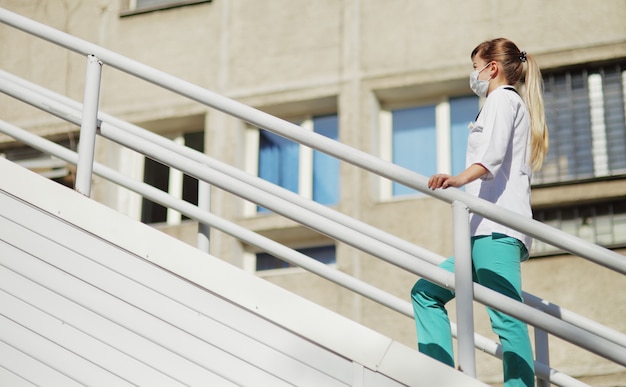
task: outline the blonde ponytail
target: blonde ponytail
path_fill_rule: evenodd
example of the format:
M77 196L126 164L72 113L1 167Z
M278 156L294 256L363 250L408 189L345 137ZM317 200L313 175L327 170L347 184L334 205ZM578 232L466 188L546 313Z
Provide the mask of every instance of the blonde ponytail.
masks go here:
M523 63L527 64L526 76L522 96L529 111L531 122L531 139L530 143L531 153L530 164L535 171L540 169L549 146L548 129L546 124L543 97L543 82L540 70L533 56L529 55L524 51L520 51L518 47L510 40L503 38L497 38L480 43L471 53L472 60L477 54L487 61L498 61L502 66L506 78L510 85L516 85L520 80L524 71Z
M523 97L530 114L531 124L531 140L530 144L531 152L531 166L535 171L540 169L549 146L549 142L548 129L546 123L543 98L543 82L540 70L534 58L530 55L525 56L527 67Z

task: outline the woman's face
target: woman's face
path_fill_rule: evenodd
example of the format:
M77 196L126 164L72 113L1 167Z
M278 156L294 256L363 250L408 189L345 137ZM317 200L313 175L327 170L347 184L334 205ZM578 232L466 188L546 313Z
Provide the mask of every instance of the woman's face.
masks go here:
M479 72L478 79L483 80L488 80L492 78L490 66L494 61L488 62L482 58L478 53L473 59L473 66L474 70L478 70Z

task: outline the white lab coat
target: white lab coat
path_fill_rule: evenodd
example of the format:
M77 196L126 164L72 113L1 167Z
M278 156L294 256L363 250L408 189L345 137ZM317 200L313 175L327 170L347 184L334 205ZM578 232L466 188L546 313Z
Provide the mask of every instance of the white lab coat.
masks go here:
M532 172L528 159L530 155L529 143L530 133L530 119L528 111L522 99L511 86L502 86L490 92L475 122L471 127L466 152L466 166L479 163L489 171L486 175L466 185L466 192L484 199L527 217L532 217L530 202L530 184ZM522 233L484 218L477 214L470 214L471 236L488 235L499 233L521 240L529 252L533 239Z

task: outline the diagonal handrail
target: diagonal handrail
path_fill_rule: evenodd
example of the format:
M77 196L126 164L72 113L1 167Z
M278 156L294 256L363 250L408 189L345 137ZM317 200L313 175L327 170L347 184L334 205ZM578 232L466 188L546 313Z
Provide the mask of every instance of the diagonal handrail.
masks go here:
M233 116L249 123L325 153L378 175L397 182L451 204L456 201L466 204L471 211L598 264L616 271L626 275L626 260L621 255L534 220L522 217L518 214L454 188L433 191L428 188L426 177L362 151L355 149L314 132L305 130L294 124L181 79L96 45L4 9L0 7L0 21L28 33L86 56L94 55L102 62L121 71Z
M69 107L65 107L57 101L50 98L42 97L39 101L39 106L32 99L27 96L27 92L20 93L15 89L8 86L15 83L20 83L23 85L29 85L27 81L14 82L20 79L0 71L0 73L4 81L0 87L5 92L23 101L43 108L49 112L78 125L81 121L81 112L79 103L57 95L58 98L63 100L68 104L73 105L73 108ZM195 155L195 159L199 162L207 165L206 161L210 159L208 156L184 147L179 146L168 140L164 140L158 136L156 137L162 139L163 144L170 144L169 148L179 148L177 153L184 153L185 150L190 155ZM117 130L117 136L123 135L127 131L142 132L146 135L151 133L127 123L124 130ZM136 133L125 139L114 136L108 136L115 141L125 144L133 143L137 144L141 142L139 138L132 138ZM35 94L48 94L48 96L55 96L53 92L43 90L38 86L30 84L30 91ZM105 121L110 121L111 117L101 112L100 117L105 119ZM156 150L152 152L156 155L164 153L162 150ZM316 216L314 211L305 217ZM272 186L277 190L282 191L279 187ZM161 161L168 163L168 160L162 159ZM116 130L110 127L107 132L111 130ZM214 166L220 164L213 162ZM398 310L398 309L391 306L392 309ZM138 152L143 149L137 148ZM416 272L422 276L423 273ZM108 127L103 124L102 127Z
M63 112L63 109L59 106L55 106L52 101L43 101L43 106L45 106L49 109L51 113L53 113L59 116L77 124L81 122L80 115L80 111L70 112ZM29 100L22 95L20 99L25 101ZM158 154L162 152L157 151L153 154ZM139 141L132 141L136 143ZM9 84L10 82L5 83Z
M225 163L216 160L205 154L181 145L147 130L114 117L103 112L98 112L98 118L106 124L105 129L110 128L117 133L117 142L149 141L167 150L183 155L188 158L263 191L271 193L277 197L358 232L435 265L439 264L446 258L435 253L381 230L343 214L331 208L306 199L295 193L244 172ZM0 86L0 90L14 97L77 125L81 122L82 105L78 102L0 70L0 79L4 81ZM524 303L546 312L619 344L626 348L626 335L560 307L527 292L523 292ZM120 141L120 135L125 137ZM129 136L123 134L128 132Z
M174 209L191 218L209 225L286 261L294 264L352 291L388 307L408 317L413 318L412 307L409 303L342 272L333 269L315 260L259 234L214 215L180 199L174 198L170 195L145 183L136 181L125 176L118 172L99 163L95 162L93 166L94 173L104 178L160 204ZM45 139L0 120L0 132L4 133L43 152L75 165L78 163L78 154L51 141ZM579 386L583 384L569 376L547 366L535 360L535 367L538 376L560 386ZM501 346L485 337L475 333L475 343L477 348L498 358L502 358ZM456 336L456 324L451 323L452 335Z
M224 173L250 185L296 205L307 209L363 234L377 239L389 245L435 265L440 265L446 258L403 239L348 216L329 207L307 199L295 193L244 172L228 164L216 160L205 154L181 145L150 131L116 118L101 111L97 114L100 120L135 136L142 140L150 141L164 148L178 153L218 171ZM54 108L56 103L60 104L52 113L63 119L76 124L81 121L82 105L78 102L1 70L0 79L6 81L0 87L2 91L28 103L34 104L33 100L13 89L9 85L13 84L48 98L42 105ZM524 303L542 310L554 316L558 316L563 320L582 327L608 339L619 343L626 348L626 335L578 315L529 293L523 292Z

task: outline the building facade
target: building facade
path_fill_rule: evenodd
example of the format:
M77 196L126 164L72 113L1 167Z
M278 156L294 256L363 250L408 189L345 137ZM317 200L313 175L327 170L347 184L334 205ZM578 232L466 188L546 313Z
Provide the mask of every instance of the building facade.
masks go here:
M463 170L466 126L475 116L482 102L468 89L471 50L481 41L503 36L536 57L544 73L546 109L551 145L543 170L533 177L532 209L539 220L624 254L626 250L626 0L483 1L361 0L229 0L197 1L163 0L0 0L0 6L111 50L424 175ZM221 113L104 66L99 107L102 111L151 130L348 215L445 256L452 255L451 208L446 204ZM522 265L524 290L622 332L626 332L626 279L621 275L537 241L528 262ZM407 300L416 276L214 187L210 195L211 211ZM211 230L210 253L413 347L417 347L413 321L296 267L292 267L221 232ZM2 69L82 102L87 59L0 24ZM99 137L96 158L100 162L197 204L198 181ZM133 218L144 221L191 244L196 244L197 223L96 177L91 197ZM626 369L551 336L551 366L593 385L625 385ZM79 129L0 94L0 118L76 150ZM1 153L65 184L72 185L73 167L27 149L2 136ZM478 377L497 386L501 379L501 361L481 353L477 354ZM484 306L476 304L476 330L493 340ZM453 303L448 310L455 322Z

